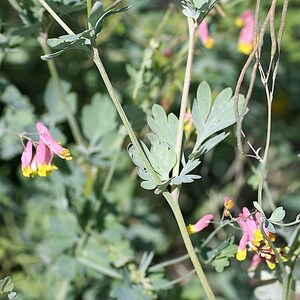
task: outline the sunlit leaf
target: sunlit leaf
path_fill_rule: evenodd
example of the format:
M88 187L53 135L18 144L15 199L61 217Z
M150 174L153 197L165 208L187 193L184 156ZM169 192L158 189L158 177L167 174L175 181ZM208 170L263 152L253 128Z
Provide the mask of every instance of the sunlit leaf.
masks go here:
M141 159L134 146L135 145L130 144L127 149L129 155L133 162L137 167L137 172L140 178L144 180L145 181L142 181L141 185L144 189L151 190L155 188L157 184L156 183L149 174L145 168Z
M87 30L75 35L64 35L57 38L48 39L47 42L50 47L58 51L53 53L41 56L41 59L46 60L52 59L53 58L59 55L68 50L74 49L77 50L84 50L88 52L92 52L92 44L90 34L91 30Z
M282 208L284 207L277 207L273 212L271 216L268 220L270 222L279 222L285 217L286 213L284 209Z
M256 209L263 215L265 215L263 210L257 201L253 201L253 204Z
M0 293L6 293L12 291L14 288L14 283L13 283L11 278L9 277L5 277L5 278L0 280Z
M199 159L195 159L197 160L189 160L186 164L182 169L179 175L171 180L171 185L179 185L183 183L190 183L194 181L196 179L200 179L201 177L202 176L192 174L188 174L194 169L201 163Z
M152 108L152 113L153 117L148 117L147 121L149 125L149 126L152 130L157 136L158 139L162 142L166 142L171 148L175 149L176 142L176 138L178 123L178 118L172 113L167 116L163 108L159 105L155 104Z

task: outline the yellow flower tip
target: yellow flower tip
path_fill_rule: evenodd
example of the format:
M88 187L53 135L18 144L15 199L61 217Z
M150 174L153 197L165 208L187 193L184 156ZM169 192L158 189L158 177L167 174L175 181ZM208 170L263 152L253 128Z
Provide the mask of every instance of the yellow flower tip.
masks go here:
M271 241L273 242L277 239L276 238L275 234L274 234L270 232L269 231L268 235Z
M247 253L246 249L242 250L238 250L236 254L236 258L238 261L242 261L246 259Z
M23 167L22 172L23 176L26 177L31 178L35 176L36 172L34 172L29 166L24 168Z
M210 37L208 37L204 44L204 46L208 49L209 49L213 48L214 44L214 39Z
M60 153L64 159L68 160L72 160L73 158L71 155L70 151L69 150L69 149L64 148Z
M193 234L197 232L195 225L190 224L187 226L187 230L189 234Z
M248 55L252 52L253 48L253 47L252 43L239 43L238 46L238 51L246 55Z
M270 267L268 268L272 270L275 269L276 265L276 264L272 262L267 260L266 262L268 267Z
M230 210L234 207L234 203L232 199L229 199L224 202L224 206L226 210Z
M53 165L49 165L43 164L44 165L40 165L38 169L38 175L42 177L44 177L50 175L53 171L58 169L57 167Z
M261 241L265 240L264 239L262 232L259 230L255 230L254 233L254 239L253 244L256 246L260 246Z
M236 27L241 28L244 24L244 22L242 18L240 17L236 19L235 22L235 26L238 26Z

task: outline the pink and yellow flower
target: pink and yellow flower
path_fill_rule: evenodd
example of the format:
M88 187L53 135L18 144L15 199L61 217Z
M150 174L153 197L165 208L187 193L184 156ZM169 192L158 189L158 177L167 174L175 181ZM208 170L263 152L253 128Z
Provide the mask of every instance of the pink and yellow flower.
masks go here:
M200 219L194 224L189 224L187 227L188 232L189 234L193 234L202 230L207 227L210 223L210 222L214 217L214 215L212 214L207 214Z
M241 261L246 259L247 252L250 251L255 253L253 257L251 262L250 269L255 269L261 262L265 262L270 269L274 269L276 267L277 259L274 250L270 247L269 242L265 239L260 227L258 220L259 220L259 213L251 214L248 209L244 207L237 221L241 228L243 232L242 239L241 237L236 255L237 260ZM289 247L283 248L276 248L277 253L284 262L288 260L288 255ZM275 240L275 235L271 233L266 229L263 230L268 237L273 243Z
M247 247L248 247L252 250L256 250L264 239L263 235L259 227L258 218L259 216L257 212L255 216L251 214L248 208L244 207L241 214L239 214L239 217L237 221L243 232L242 237L239 243L238 250L236 256L237 260L241 261L246 259L247 253Z
M54 154L55 154L62 158L71 161L72 157L69 150L63 147L59 143L55 141L44 124L39 121L36 125L37 130L41 139L37 142L33 142L31 139L27 142L21 157L22 168L22 172L23 176L33 178L36 174L43 177L50 175L57 167L51 164L53 159Z
M198 28L198 31L199 37L202 43L205 47L209 49L213 47L214 43L214 42L213 38L209 35L208 25L206 20L203 20L200 24Z
M35 160L37 167L37 174L40 176L44 177L50 175L53 171L57 169L57 167L51 164L54 155L53 153L48 146L46 146L42 140L40 140L37 145L36 150Z
M41 142L42 140L46 146L50 148L51 151L63 159L70 160L72 159L72 157L69 150L63 147L62 147L60 143L54 140L54 139L49 132L47 128L43 123L40 122L36 123L36 128L39 134Z
M246 10L240 17L236 19L236 22L235 22L238 27L243 27L240 33L238 41L238 51L239 51L244 54L248 55L252 52L253 48L254 27L254 16L251 10Z
M34 176L36 173L36 165L37 164L33 163L33 144L31 140L30 140L27 142L21 157L21 164L22 172L23 176L28 177L34 177Z

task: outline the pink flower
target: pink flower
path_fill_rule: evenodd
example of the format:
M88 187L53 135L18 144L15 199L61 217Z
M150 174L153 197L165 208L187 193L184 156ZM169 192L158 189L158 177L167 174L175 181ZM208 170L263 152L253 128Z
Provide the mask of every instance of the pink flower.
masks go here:
M37 174L42 177L50 175L57 167L51 164L53 159L54 154L55 154L64 159L68 160L72 159L71 155L69 150L63 147L57 142L53 138L44 124L39 121L36 125L37 130L40 136L40 140L38 142L28 141L25 147L21 157L22 169L23 176L28 177L33 177Z
M190 224L187 227L188 233L191 234L198 232L202 230L208 226L210 222L214 217L214 215L212 214L208 214L204 216L196 223L194 225Z
M33 149L33 144L31 140L29 140L26 145L22 154L21 159L21 165L23 176L28 177L33 177L36 173L36 169L32 166L36 166L34 164L32 165L33 154L32 147Z
M238 250L236 256L237 260L241 261L246 259L247 253L247 246L252 250L256 250L264 239L263 235L259 227L259 225L258 221L259 215L257 212L255 216L251 214L249 210L245 207L242 209L243 213L239 214L239 218L237 221L243 232L242 238L241 239L239 243Z
M21 157L22 166L22 170L23 176L28 177L33 177L37 174L44 177L50 175L52 171L57 169L57 167L51 164L53 158L53 154L51 150L41 141L39 141L35 149L31 140L29 140L26 145ZM35 154L33 151L34 148Z
M54 139L49 132L47 128L43 123L39 122L37 123L36 124L36 128L39 134L40 138L40 139L46 146L50 148L51 151L63 159L70 160L72 159L72 157L69 150L63 147L56 141Z
M243 27L240 33L238 41L238 50L242 53L249 55L253 49L253 45L254 27L254 16L251 10L246 10L236 21L236 25L240 27L243 26Z
M209 49L213 47L214 43L214 42L213 38L209 35L208 26L207 22L204 19L200 24L198 30L199 37L204 46Z
M42 140L40 140L37 145L35 158L35 162L37 166L37 174L42 177L50 175L52 171L57 169L57 167L51 164L53 157L53 153L48 146L46 146Z

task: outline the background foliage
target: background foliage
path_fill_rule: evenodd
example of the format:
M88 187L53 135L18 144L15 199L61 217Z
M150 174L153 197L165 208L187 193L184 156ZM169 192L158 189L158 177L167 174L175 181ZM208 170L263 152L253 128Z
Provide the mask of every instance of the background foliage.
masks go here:
M55 59L55 68L39 58L50 51L45 42L47 37L56 37L65 33L35 0L1 1L0 20L0 101L1 105L0 132L0 232L0 247L1 277L12 276L15 290L21 299L182 299L186 300L201 299L199 283L191 274L175 285L171 282L190 272L191 268L188 259L166 267L157 264L166 260L184 255L185 251L178 230L163 197L141 189L140 182L126 149L129 142L98 74L87 54L82 51L68 51ZM149 123L153 131L155 115L159 109L154 104L160 104L167 113L178 113L187 49L187 26L179 3L170 3L166 1L124 0L124 5L131 5L131 9L124 13L107 18L97 42L102 58L130 120L139 137L147 143L146 135L149 131L146 118L154 117ZM299 210L300 187L299 174L299 101L300 85L298 73L300 65L299 43L298 1L294 0L290 4L282 50L281 62L273 110L273 127L268 176L270 197L287 211L286 220L293 221ZM193 172L203 177L183 188L181 204L187 223L192 223L205 213L212 212L220 216L223 204L223 196L227 194L237 201L236 210L256 200L257 179L253 170L252 162L237 153L234 133L231 127L229 137L213 150L201 157L201 163ZM236 47L239 29L234 26L234 21L246 8L254 9L255 1L221 1L226 18L214 11L208 17L211 34L215 40L214 49L205 49L197 39L191 95L196 95L199 83L205 80L210 84L214 97L226 87L234 88L242 65L246 58ZM51 177L30 179L22 177L19 164L22 147L19 136L13 133L35 132L34 123L39 120L47 124L56 139L69 146L75 159L67 162L55 161L59 168ZM229 261L233 267L216 274L214 266L207 265L206 271L220 299L254 299L253 291L257 284L247 277L249 262L237 263L234 258ZM264 143L266 113L265 98L261 84L257 80L244 125L247 136L257 149ZM75 32L81 32L86 24L85 2L81 0L52 0L48 2ZM76 135L70 126L70 116L74 116L82 135ZM225 240L227 235L221 231L210 247L214 248ZM208 229L194 238L197 244L212 229ZM265 212L274 208L266 202ZM190 143L185 151L190 152L194 145ZM112 1L106 0L103 6L108 7ZM288 233L282 232L283 244Z

